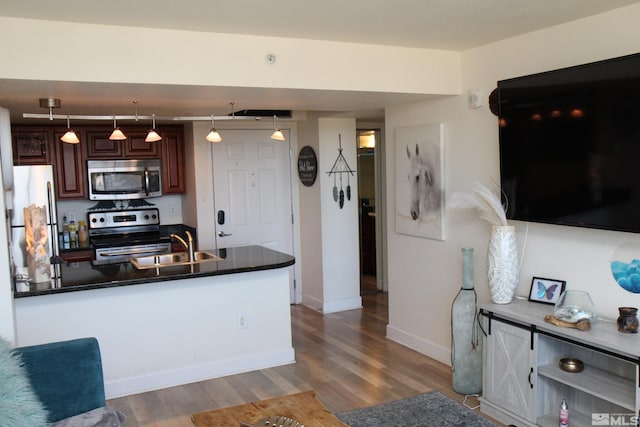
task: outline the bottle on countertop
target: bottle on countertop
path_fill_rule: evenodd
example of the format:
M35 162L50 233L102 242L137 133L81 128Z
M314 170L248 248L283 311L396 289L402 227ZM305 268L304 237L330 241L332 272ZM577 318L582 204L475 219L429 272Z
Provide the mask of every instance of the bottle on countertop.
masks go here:
M70 247L73 247L71 248L77 247L78 240L77 237L77 229L76 224L74 220L71 220L69 224L69 235Z
M566 399L563 399L560 406L559 422L559 426L562 427L568 427L569 425L569 412L568 405L566 401Z
M62 248L65 249L69 249L70 247L70 240L69 225L66 214L63 218L62 239Z
M78 233L78 243L82 245L86 243L88 239L88 232L87 230L85 221L81 220L80 220L78 224L79 228Z

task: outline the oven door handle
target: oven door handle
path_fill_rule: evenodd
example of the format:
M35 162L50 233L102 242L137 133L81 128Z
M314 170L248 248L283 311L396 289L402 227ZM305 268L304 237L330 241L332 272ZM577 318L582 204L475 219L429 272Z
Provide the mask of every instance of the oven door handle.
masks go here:
M135 251L125 251L114 253L115 252L105 253L101 253L100 256L103 257L119 257L129 255L153 254L160 253L160 254L164 253L168 252L166 251L168 250L159 248L154 250L152 249L143 250Z

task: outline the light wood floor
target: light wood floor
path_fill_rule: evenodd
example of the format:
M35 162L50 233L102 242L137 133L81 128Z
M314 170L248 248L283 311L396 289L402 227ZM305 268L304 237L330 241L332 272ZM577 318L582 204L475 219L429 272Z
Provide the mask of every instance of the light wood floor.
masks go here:
M318 397L331 412L338 412L378 404L436 390L459 401L464 398L451 389L451 369L447 366L385 338L388 315L386 293L369 293L362 296L364 309L324 315L302 305L291 305L293 341L297 363L246 373L110 400L108 404L122 411L127 417L126 426L191 426L190 414L314 389ZM478 404L473 398L470 404Z

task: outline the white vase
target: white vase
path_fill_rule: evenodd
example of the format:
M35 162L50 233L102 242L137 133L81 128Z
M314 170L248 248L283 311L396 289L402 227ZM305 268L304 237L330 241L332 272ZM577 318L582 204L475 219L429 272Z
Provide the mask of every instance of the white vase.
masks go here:
M487 265L489 286L491 298L491 302L498 304L507 304L512 301L518 282L518 257L515 230L513 226L494 226L492 228L492 233L489 242Z

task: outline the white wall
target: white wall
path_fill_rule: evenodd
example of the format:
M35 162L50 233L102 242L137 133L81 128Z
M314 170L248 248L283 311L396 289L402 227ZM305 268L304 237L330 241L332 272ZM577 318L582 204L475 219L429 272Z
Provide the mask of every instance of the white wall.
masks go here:
M448 51L282 38L84 24L0 17L0 56L3 60L0 70L0 78L42 80L140 83L338 90L437 94L458 93L460 81L459 67L460 54ZM119 63L105 61L104 53L118 51ZM267 53L277 54L277 62L272 65L264 61ZM79 58L77 61L67 61L68 56ZM153 66L149 66L149 58L153 58Z
M328 313L361 307L358 217L359 210L357 174L347 176L346 174L330 176L326 173L331 171L339 154L340 140L341 139L342 154L349 168L355 172L357 164L355 119L341 118L320 118L318 126L319 148L318 156L320 201L321 208L323 292L322 311ZM334 199L333 194L334 184L345 192L345 201L342 209ZM347 200L346 193L348 184L351 186L351 199Z
M471 212L457 213L447 210L447 240L443 242L401 235L394 232L394 182L390 179L386 187L390 196L387 202L388 213L390 315L389 336L446 363L450 363L450 305L461 284L461 247L475 247L475 281L480 300L489 300L485 262L490 226ZM640 35L640 5L636 4L622 9L506 40L465 52L462 56L462 93L472 89L493 90L498 80L638 52ZM628 293L615 284L609 269L609 261L617 247L626 242L640 242L640 235L634 234L515 222L520 248L524 254L517 295L528 295L532 276L556 278L567 281L567 288L586 290L591 294L599 315L609 318L617 318L617 307L623 305L640 306L640 295ZM470 111L466 106L466 96L456 96L433 101L395 107L387 110L387 176L394 177L393 153L395 145L394 135L396 127L437 122L445 122L446 194L448 199L454 191L467 191L476 180L490 186L499 179L498 127L496 118L486 107Z
M323 285L324 281L322 263L323 244L321 222L321 182L323 178L324 172L320 167L319 158L316 180L312 186L299 185L300 208L299 223L303 236L300 241L300 251L301 257L297 261L301 266L301 273L299 285L302 292L302 303L315 309L322 310L323 292ZM318 159L319 151L318 119L317 115L309 115L305 121L298 124L298 133L301 141L305 141L300 146L295 154L296 159L301 148L306 145L312 147Z

